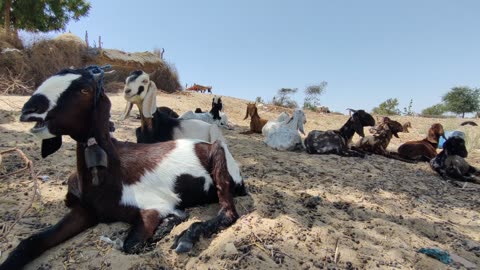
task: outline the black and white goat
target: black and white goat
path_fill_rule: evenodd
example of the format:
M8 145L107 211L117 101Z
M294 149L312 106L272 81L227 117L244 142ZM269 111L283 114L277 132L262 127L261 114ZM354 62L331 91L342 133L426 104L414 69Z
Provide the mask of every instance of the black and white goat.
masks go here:
M187 216L181 209L196 205L219 201L221 209L217 216L204 222L196 222L175 238L173 246L177 252L188 252L202 235L210 235L234 223L239 218L233 200L234 193L245 194L244 185L238 166L223 142L217 141L212 144L195 140L179 140L153 144L139 144L117 141L109 134L110 101L103 91L103 86L97 82L97 77L85 69L62 71L43 82L23 107L20 120L24 122L37 122L30 132L42 139L42 156L46 157L59 149L62 143L62 136L69 136L77 142L77 160L76 172L70 179L68 192L66 196L66 204L71 210L59 223L20 242L0 266L0 270L20 269L49 249L100 223L125 222L133 225L125 240L123 248L126 253L138 253L147 240L153 238L158 227L164 222L171 228Z
M187 111L179 117L182 119L195 119L203 121L207 123L214 124L220 127L228 129L232 129L232 126L229 124L227 115L223 111L222 113L223 105L221 97L215 96L212 100L212 109L208 112L197 112L198 108L194 111Z
M476 168L468 164L464 159L468 156L468 152L466 148L464 139L458 136L454 136L447 139L443 145L443 150L434 158L430 162L431 168L437 172L442 178L475 183L480 184L480 178L476 177L480 175L480 171Z
M121 118L125 118L124 116L129 114L132 104L136 104L139 109L141 118L141 127L136 129L137 143L153 143L185 138L192 139L198 139L209 142L213 142L217 140L225 141L221 131L217 126L199 120L191 119L179 119L171 117L167 114L157 109L156 100L157 89L154 82L150 80L149 75L140 70L132 72L127 78L124 93L124 97L127 101L127 105L124 113Z
M304 142L308 154L335 154L343 156L358 156L363 157L365 153L351 149L350 148L351 142L355 132L361 137L365 137L363 129L366 126L375 126L375 119L369 114L363 110L351 110L353 113L346 123L338 130L330 130L324 131L314 130L310 132Z

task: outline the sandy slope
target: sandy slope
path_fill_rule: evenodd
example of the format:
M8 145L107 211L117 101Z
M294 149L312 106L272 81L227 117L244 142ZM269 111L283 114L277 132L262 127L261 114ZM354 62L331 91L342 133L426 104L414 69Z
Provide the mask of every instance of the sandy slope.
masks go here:
M261 135L243 135L238 133L247 129L249 122L243 120L246 101L224 97L226 114L237 126L235 130L225 132L232 153L241 166L250 193L248 197L236 198L236 205L241 217L233 226L208 239L203 239L189 254L177 255L169 249L173 237L193 222L215 216L218 205L210 205L189 209L189 220L175 228L170 236L160 241L152 251L139 255L127 255L100 241L100 236L123 239L128 228L126 224L99 225L49 251L29 265L28 269L163 269L313 269L445 269L445 265L415 251L422 247L438 247L457 254L480 266L480 249L473 249L471 241L480 242L480 186L470 185L462 190L442 181L426 164L408 164L375 156L364 158L344 158L332 155L312 156L302 152L279 152L270 149L263 144ZM0 119L0 150L18 147L34 160L36 173L49 176L49 180L41 184L42 204L36 204L5 239L0 239L1 262L20 239L59 220L67 211L62 200L66 192L65 179L74 168L75 161L74 142L65 137L62 149L54 155L45 159L40 159L39 142L27 132L31 125L18 122L19 111L27 97L0 97L1 110ZM6 227L14 219L17 212L28 204L32 191L32 185L26 174L20 174L0 181L0 226ZM168 105L179 113L198 107L209 109L212 95L190 94L162 95L158 99L158 105ZM401 139L392 139L391 148L395 149L404 141L424 137L427 129L433 122L439 121L449 129L457 127L461 120L457 119L404 118L400 121L412 121L411 133L401 135ZM116 138L135 141L133 129L139 125L139 121L131 118L124 122L116 121L124 105L124 100L119 96L112 96L113 107L112 116L117 127ZM346 120L348 116L324 115L308 112L306 130L339 128ZM281 111L265 108L258 111L262 117L272 119ZM478 149L471 152L468 161L480 168L480 154ZM10 156L4 158L5 171L19 164ZM473 137L480 133L477 127L463 128ZM337 265L333 262L337 240L339 257Z

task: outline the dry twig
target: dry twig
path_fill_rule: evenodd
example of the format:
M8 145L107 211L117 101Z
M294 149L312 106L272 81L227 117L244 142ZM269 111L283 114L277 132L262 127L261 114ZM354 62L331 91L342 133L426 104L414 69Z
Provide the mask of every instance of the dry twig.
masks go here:
M40 190L39 189L37 179L33 169L33 162L19 149L15 148L11 149L1 152L0 151L0 155L7 153L13 152L17 152L22 158L25 161L26 165L24 168L8 174L0 176L0 179L22 172L28 169L30 172L30 176L34 184L33 189L33 194L30 202L25 209L19 212L13 222L8 228L4 229L0 235L0 239L6 239L6 236L11 232L13 228L26 213L32 206L37 197L41 198Z

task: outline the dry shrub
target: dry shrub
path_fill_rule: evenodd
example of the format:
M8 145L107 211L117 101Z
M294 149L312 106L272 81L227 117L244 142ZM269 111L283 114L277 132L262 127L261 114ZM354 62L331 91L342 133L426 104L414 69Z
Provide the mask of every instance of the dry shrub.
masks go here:
M157 88L169 93L172 93L180 89L181 89L181 85L179 79L178 73L175 67L171 64L164 62L164 64L155 69L150 75L151 80L155 82Z
M10 48L23 49L24 47L22 42L18 35L14 33L10 33L9 35L6 35L4 28L0 27L0 51L4 49L5 48Z
M29 59L30 75L35 87L38 87L45 79L61 70L71 66L78 67L84 66L83 56L85 52L86 47L79 43L61 40L45 40L33 45L27 52L29 55Z

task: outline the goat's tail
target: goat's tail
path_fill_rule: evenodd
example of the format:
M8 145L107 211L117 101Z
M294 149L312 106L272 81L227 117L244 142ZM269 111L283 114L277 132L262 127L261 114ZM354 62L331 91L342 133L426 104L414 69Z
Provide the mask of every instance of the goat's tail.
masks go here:
M229 178L233 181L233 185L232 189L236 195L246 195L246 192L242 177L240 173L240 170L238 165L231 154L227 146L223 141L217 140L212 145L209 158L212 168L212 172L216 175L222 175L226 172L228 172Z
M209 129L210 141L208 142L213 143L218 140L222 142L226 143L226 139L224 138L222 133L218 126L215 124L211 124L210 131Z

